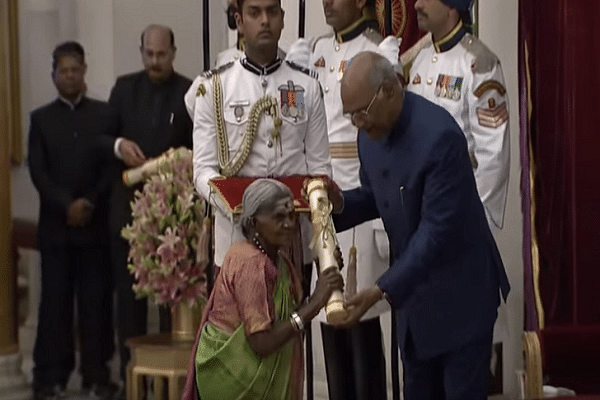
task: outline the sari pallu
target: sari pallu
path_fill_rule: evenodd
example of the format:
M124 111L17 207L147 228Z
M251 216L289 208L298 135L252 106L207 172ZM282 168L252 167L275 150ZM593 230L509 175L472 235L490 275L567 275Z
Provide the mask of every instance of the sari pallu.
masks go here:
M283 400L293 398L296 384L301 386L301 382L293 382L293 368L294 350L299 338L293 338L280 349L269 356L261 358L252 350L246 337L243 323L231 334L227 334L208 322L202 329L195 360L196 382L199 398L203 400L232 400L253 399ZM274 302L276 321L287 319L296 306L296 301L292 295L290 273L285 261L279 258L277 264L280 273L274 292Z

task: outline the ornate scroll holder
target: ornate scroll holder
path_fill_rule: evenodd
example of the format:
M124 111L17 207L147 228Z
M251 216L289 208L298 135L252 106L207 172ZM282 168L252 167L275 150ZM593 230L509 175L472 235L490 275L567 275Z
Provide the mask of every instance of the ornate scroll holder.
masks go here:
M337 241L333 224L331 220L332 205L328 198L326 185L323 179L315 178L309 181L307 185L307 192L309 199L313 229L313 238L311 242L311 247L317 255L321 272L333 267L339 271L339 266L335 256L335 252ZM328 322L334 324L343 321L347 315L347 311L344 304L344 298L341 291L334 291L325 307L326 314Z
M176 149L171 148L158 157L149 160L139 167L127 169L128 170L123 171L122 176L123 183L127 186L132 186L143 181L148 177L157 173L160 166L168 162L175 157L182 157L187 153L191 153L191 150L184 147L181 147Z

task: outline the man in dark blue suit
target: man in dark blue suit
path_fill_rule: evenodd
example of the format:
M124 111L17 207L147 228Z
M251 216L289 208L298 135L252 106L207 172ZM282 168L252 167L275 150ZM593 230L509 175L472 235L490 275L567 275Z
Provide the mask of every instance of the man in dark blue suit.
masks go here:
M358 145L361 164L361 188L342 192L330 185L330 197L334 204L334 210L344 209L334 216L337 230L344 230L370 219L382 217L390 241L391 267L378 279L377 284L358 293L348 300L349 314L342 326L352 326L375 302L384 297L390 302L397 315L398 338L404 367L404 400L422 399L445 400L486 399L493 327L502 294L505 300L510 287L500 256L488 226L482 204L478 195L464 135L450 114L442 108L413 93L405 93L392 67L386 59L374 53L365 52L356 56L343 77L341 91L344 111L359 129Z

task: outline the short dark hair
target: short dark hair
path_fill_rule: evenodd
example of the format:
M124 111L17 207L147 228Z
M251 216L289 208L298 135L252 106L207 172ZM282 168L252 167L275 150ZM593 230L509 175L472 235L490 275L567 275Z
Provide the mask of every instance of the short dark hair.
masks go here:
M242 8L243 5L245 0L236 0L238 12L241 14ZM278 0L279 5L281 5L281 0Z
M52 54L52 68L54 72L58 64L59 59L63 57L73 57L78 59L84 65L85 61L84 49L81 44L75 41L67 41L56 46Z
M163 27L166 28L168 30L170 42L171 47L175 48L174 39L174 34L173 30L169 27ZM143 30L140 37L141 42L141 46L143 49L144 45L144 35L149 28L154 26L158 27L160 25L150 25Z

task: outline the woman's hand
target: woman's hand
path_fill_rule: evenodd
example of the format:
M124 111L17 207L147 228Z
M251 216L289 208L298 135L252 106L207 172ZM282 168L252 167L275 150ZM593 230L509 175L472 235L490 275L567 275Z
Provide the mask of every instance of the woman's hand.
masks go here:
M329 268L321 273L317 281L315 290L307 303L302 305L297 311L303 323L305 327L327 303L333 290L343 290L343 279L336 268ZM293 336L298 335L298 331L293 328L290 318L286 318L281 321L274 323L271 329L251 334L247 336L248 342L251 348L261 357L266 357L279 349Z
M327 268L326 270L321 272L317 281L315 289L309 300L309 304L314 305L317 309L317 311L324 307L327 303L333 291L338 290L342 291L344 286L343 278L336 268Z

